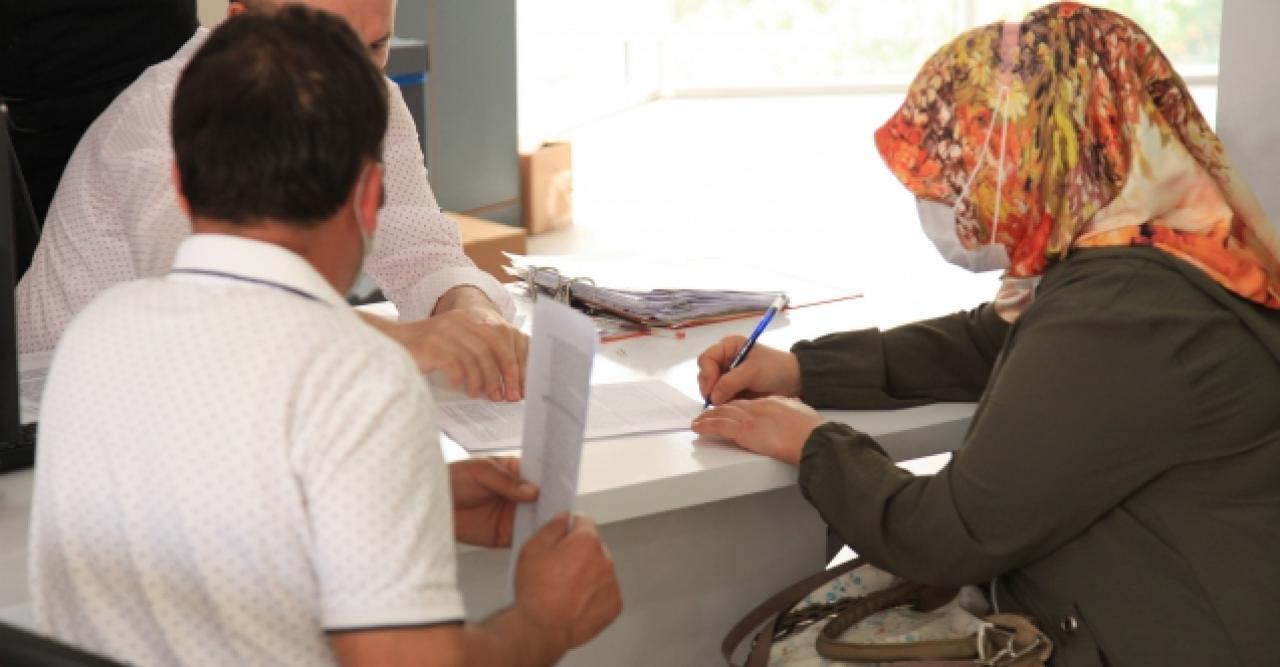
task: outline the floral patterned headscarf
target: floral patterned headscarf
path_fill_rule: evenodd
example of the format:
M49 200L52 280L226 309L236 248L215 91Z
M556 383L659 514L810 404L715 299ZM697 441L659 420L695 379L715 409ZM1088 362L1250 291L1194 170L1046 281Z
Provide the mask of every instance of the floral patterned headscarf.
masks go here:
M905 103L875 135L876 146L895 176L918 198L957 206L957 233L966 248L990 243L996 203L1001 207L994 241L1005 245L1011 261L995 304L1010 321L1031 301L1034 279L1076 247L1149 245L1187 261L1239 296L1272 308L1280 308L1280 244L1262 209L1229 163L1223 147L1195 105L1184 84L1154 42L1134 22L1114 12L1070 2L1049 4L1016 23L998 23L968 31L933 55L911 85ZM985 138L989 155L962 199L960 193L982 158ZM995 168L1003 145L1003 179ZM1007 134L989 129L1004 122L1007 115Z

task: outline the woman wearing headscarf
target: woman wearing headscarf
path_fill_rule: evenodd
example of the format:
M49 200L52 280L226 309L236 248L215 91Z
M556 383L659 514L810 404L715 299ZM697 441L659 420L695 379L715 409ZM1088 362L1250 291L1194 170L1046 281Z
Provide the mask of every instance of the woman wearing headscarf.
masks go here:
M699 357L701 389L717 407L696 419L693 429L797 465L802 492L840 536L870 562L903 577L936 585L987 583L998 610L1031 614L1054 640L1054 665L1169 665L1276 664L1280 656L1280 390L1280 242L1167 59L1138 25L1114 12L1063 2L1034 11L1021 23L999 23L968 31L930 57L899 110L874 136L878 151L918 204L923 228L947 259L973 270L1004 269L1000 294L975 310L892 329L840 333L796 344L790 353L758 346L739 368L725 372L743 339L728 337ZM894 408L939 401L979 402L961 448L937 475L916 477L896 467L872 438L844 424L824 423L814 408Z

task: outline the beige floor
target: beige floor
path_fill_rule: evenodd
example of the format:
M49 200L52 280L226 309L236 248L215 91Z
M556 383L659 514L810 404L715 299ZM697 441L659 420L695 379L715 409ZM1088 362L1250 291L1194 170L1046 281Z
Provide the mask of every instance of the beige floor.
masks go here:
M711 249L752 254L808 254L888 270L887 280L896 273L922 271L921 279L954 276L920 233L912 199L886 170L872 144L872 133L900 105L902 94L870 95L722 98L656 101L626 110L581 127L564 137L573 142L576 230L532 240L533 253L622 250L657 251L673 247ZM1216 113L1216 87L1202 86L1191 89L1207 118Z
M897 224L883 222L888 214L899 218L912 211L910 200L884 169L871 144L871 133L895 108L898 96L834 96L830 97L751 98L658 101L624 111L573 132L576 219L578 227L574 240L593 249L659 249L674 243L749 250L809 247L815 237L838 244L869 229L889 243L918 236L910 218Z
M757 265L762 257L800 270L824 283L906 295L957 290L972 295L974 282L996 285L993 275L975 276L944 263L920 230L912 197L886 170L872 143L872 133L901 103L898 95L666 100L638 106L583 127L567 137L573 143L575 226L571 231L530 239L531 254L622 252L690 255L741 256ZM938 313L920 311L920 317Z

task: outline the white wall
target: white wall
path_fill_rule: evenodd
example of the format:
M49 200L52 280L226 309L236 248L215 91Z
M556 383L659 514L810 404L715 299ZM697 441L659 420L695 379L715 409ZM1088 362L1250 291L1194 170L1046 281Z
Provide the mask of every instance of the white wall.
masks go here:
M1280 3L1275 0L1224 0L1216 130L1226 146L1229 155L1263 205L1272 224L1280 230L1280 112L1280 42L1274 31L1280 24Z
M201 23L206 26L210 26L225 18L227 9L228 0L197 0L198 15Z
M517 37L518 115L520 143L527 150L546 140L562 138L562 132L654 97L660 86L658 36L670 21L673 3L656 0L516 0Z

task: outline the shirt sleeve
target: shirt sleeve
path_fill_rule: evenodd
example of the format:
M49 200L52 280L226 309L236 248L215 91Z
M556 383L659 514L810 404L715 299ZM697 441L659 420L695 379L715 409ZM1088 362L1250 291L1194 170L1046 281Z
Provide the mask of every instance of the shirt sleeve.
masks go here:
M1122 500L1179 461L1180 443L1186 439L1194 412L1185 380L1171 361L1173 353L1113 312L1096 312L1058 303L1057 314L1018 324L963 444L951 462L936 475L917 477L896 467L872 438L847 426L828 423L816 429L805 444L799 469L802 491L824 518L859 554L899 575L937 585L951 586L981 582L1048 554L1117 506Z
M471 285L483 291L508 320L515 312L514 301L497 280L477 267L464 253L457 225L442 212L429 185L418 134L407 106L397 86L388 81L390 116L384 151L386 202L380 214L372 252L367 269L387 297L396 304L402 320L417 320L430 316L440 295L459 285Z
M464 619L464 607L456 582L456 562L449 482L438 439L429 392L406 354L385 344L364 353L348 349L328 355L312 370L323 377L301 378L294 437L294 464L305 499L311 536L312 560L320 594L321 622L326 631L434 624Z
M173 93L172 63L164 63L143 74L137 82L118 97L88 129L67 164L48 215L31 266L16 288L20 347L26 353L52 349L72 319L98 295L115 284L142 277L160 275L170 267L177 246L190 232L190 223L179 207L170 173L174 160L169 137L169 101Z
M833 334L796 344L792 349L800 363L804 401L816 408L856 409L894 409L941 401L976 401L985 389L994 362L1001 350L1009 325L997 315L991 303L972 310L914 323L883 331L872 329Z

